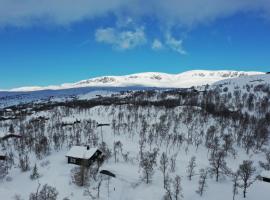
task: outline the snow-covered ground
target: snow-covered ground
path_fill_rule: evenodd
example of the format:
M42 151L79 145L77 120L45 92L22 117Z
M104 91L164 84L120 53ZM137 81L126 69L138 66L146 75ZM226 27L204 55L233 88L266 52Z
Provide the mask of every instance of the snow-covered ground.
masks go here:
M103 127L103 133L104 141L112 148L114 141L121 141L124 152L129 152L130 161L124 162L121 158L119 162L115 163L113 158L103 164L101 168L110 170L116 174L116 178L111 179L109 195L107 189L107 182L103 181L101 189L101 194L100 199L105 200L109 199L114 200L161 200L164 194L162 175L157 166L155 169L155 173L151 184L146 184L141 181L141 171L138 166L138 154L139 150L138 141L138 133L131 137L130 133L121 133L115 136L111 127ZM22 173L19 168L12 168L8 176L11 177L11 181L7 179L0 183L0 189L1 199L12 200L14 195L18 194L24 199L28 199L29 193L35 191L39 183L42 184L48 184L56 187L59 192L59 199L67 198L77 200L86 200L90 197L83 194L85 189L72 184L70 172L74 165L68 164L65 155L69 148L64 148L59 151L52 150L50 155L41 160L37 160L33 154L31 157L31 167L37 162L39 172L42 176L37 180L33 181L29 179L31 171ZM166 148L165 144L159 146L161 154L164 151L171 155L177 154L176 165L176 171L171 173L171 177L175 174L180 175L182 179L181 183L185 200L192 200L196 199L209 200L225 200L232 199L232 183L229 177L222 179L217 183L214 179L208 178L207 183L208 186L204 195L201 197L195 192L198 187L199 176L197 174L190 182L187 177L186 168L191 157L196 155L196 175L200 169L209 166L209 154L206 148L201 145L198 150L193 146L186 146ZM112 122L112 113L115 108L111 107L96 107L82 113L76 113L72 112L71 115L62 118L61 121L68 122L90 118L102 123ZM248 195L247 200L252 200L257 199L264 200L268 200L269 184L257 181L248 189ZM246 155L242 148L237 149L237 158L229 157L227 160L229 167L235 170L244 159L252 159L256 163L264 158L262 154L254 154ZM164 114L164 110L158 110L152 108L148 111L141 109L138 112L145 115L149 112L147 120L150 124L156 122L161 115ZM188 126L181 122L179 127L181 132L188 133ZM47 118L54 112L40 112L36 117L45 115ZM175 108L174 113L182 113L182 108ZM241 191L235 199L243 199ZM201 128L206 130L209 124L205 124ZM120 111L117 109L115 115L117 116ZM123 121L127 120L125 114ZM95 130L100 134L100 130ZM136 129L131 132L136 133ZM120 109L125 111L125 108Z

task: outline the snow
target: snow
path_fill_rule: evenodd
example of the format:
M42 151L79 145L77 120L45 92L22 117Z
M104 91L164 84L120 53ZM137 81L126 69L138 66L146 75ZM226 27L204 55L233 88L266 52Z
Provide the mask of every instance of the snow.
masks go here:
M90 148L88 151L86 146L72 146L70 150L66 155L68 157L78 158L83 159L90 159L95 153L98 149L96 148Z
M5 156L7 154L1 150L0 151L0 156Z
M227 85L231 87L232 87L233 90L236 86L240 88L248 84L251 85L266 84L270 84L270 74L259 74L255 75L251 75L246 77L240 77L236 78L226 79L219 81L215 82L213 85L213 86L222 85L226 86Z
M261 174L262 177L265 177L270 178L270 171L263 171Z
M107 195L106 180L102 184L100 200L110 200L161 200L165 192L162 183L162 173L156 168L155 173L151 184L146 184L140 181L141 170L138 167L138 161L136 157L138 153L138 145L136 135L133 139L128 136L128 134L114 135L111 127L104 127L103 132L105 141L111 148L114 141L122 141L124 152L130 152L130 161L126 162L120 161L116 163L112 160L104 163L101 169L106 169L116 174L116 178L110 179L110 194L108 199ZM84 188L79 188L71 182L70 170L75 166L67 164L65 158L66 150L65 148L59 151L52 151L51 155L41 160L37 160L34 156L31 158L32 168L36 161L41 177L35 181L29 179L31 171L23 173L16 167L10 170L10 176L13 180L0 182L0 189L1 199L10 200L14 199L14 194L20 194L24 200L28 199L30 192L36 191L39 182L42 185L47 183L52 186L56 187L59 192L59 199L66 197L70 199L83 200L89 199L89 197L83 195ZM196 172L200 168L204 168L208 166L208 154L206 149L201 145L197 151L194 147L189 148L188 152L185 152L185 146L179 148L170 148L167 152L178 152L176 163L176 174L180 175L182 180L181 183L183 190L185 200L192 200L196 199L205 200L227 200L232 198L232 186L229 178L222 180L218 183L209 178L207 181L208 187L203 197L199 197L196 191L198 185L199 175L195 176L190 182L186 176L186 167L191 157L196 154L197 162ZM62 118L63 121L71 121L76 119L81 120L90 118L100 121L112 121L112 116L108 113L111 113L111 107L103 107L99 106L91 109L85 113L77 113ZM269 184L265 184L257 180L249 190L247 200L251 200L258 198L261 200L268 200ZM241 161L248 158L242 150L238 148L238 156L236 160L231 158L227 161L233 169L236 169ZM149 110L150 115L148 119L150 123L154 123L165 110L158 111L153 108ZM74 146L70 149L72 155L84 157L84 153L87 147L78 146ZM188 128L181 123L181 131L186 132ZM182 113L182 108L173 109L175 113ZM161 145L160 153L167 150L165 146ZM41 112L48 117L53 113L47 112ZM145 110L139 109L140 114L146 114ZM252 158L260 159L260 155L255 155ZM241 193L236 198L242 200ZM118 114L118 108L115 113ZM46 165L41 163L50 163Z
M224 71L193 70L177 74L171 74L155 72L150 72L140 73L122 76L107 76L99 77L81 81L74 83L66 83L59 85L53 85L44 87L34 86L15 88L9 91L28 91L51 90L55 90L75 88L86 87L122 87L139 86L152 87L175 88L188 88L194 86L198 86L202 85L211 84L218 81L230 78L240 77L253 75L266 74L262 72L252 72L234 71L222 70Z

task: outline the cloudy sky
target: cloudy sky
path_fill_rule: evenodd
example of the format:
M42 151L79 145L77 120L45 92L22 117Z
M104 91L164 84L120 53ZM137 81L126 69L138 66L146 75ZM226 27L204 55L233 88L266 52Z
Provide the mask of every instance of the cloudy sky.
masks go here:
M38 85L59 84L65 82L71 82L102 75L118 75L148 71L156 71L174 73L195 69L219 69L242 70L270 71L270 0L75 0L0 0L0 88L5 89L28 85Z

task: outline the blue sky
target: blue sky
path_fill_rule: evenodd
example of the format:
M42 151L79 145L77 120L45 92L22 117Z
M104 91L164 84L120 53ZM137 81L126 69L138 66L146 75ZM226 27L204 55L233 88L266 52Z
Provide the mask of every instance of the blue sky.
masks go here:
M14 0L0 0L0 89L6 89L29 85L41 85L60 84L66 82L72 82L103 75L121 75L140 72L153 71L172 73L178 73L189 70L198 69L204 69L217 70L222 69L235 70L270 71L270 6L267 0L258 0L256 4L249 0L236 4L231 0L217 0L218 4L213 4L214 0L205 0L210 6L205 9L194 0L167 0L168 5L164 6L162 0L156 0L155 9L146 9L141 0L127 0L131 3L127 4L122 0L112 0L110 5L104 0L93 0L89 3L85 0L78 0L78 5L68 4L62 5L59 0L51 1L49 8L39 0L41 4L34 4L32 0L26 0L25 6ZM154 0L149 0L149 7L153 7L150 3Z

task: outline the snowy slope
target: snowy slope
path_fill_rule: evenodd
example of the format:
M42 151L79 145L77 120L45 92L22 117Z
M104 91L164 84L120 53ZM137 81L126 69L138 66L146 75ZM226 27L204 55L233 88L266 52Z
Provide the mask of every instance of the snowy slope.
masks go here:
M236 87L234 86L241 87L242 87L246 85L255 85L266 84L266 85L270 84L270 74L265 74L261 75L254 75L242 77L230 79L226 79L219 81L215 82L213 85L213 86L220 85L226 85L232 87Z
M170 74L154 72L150 72L121 76L107 76L99 77L81 81L74 83L67 83L57 86L53 86L39 87L40 86L27 87L15 88L10 91L27 91L50 90L56 90L73 88L88 87L118 87L141 86L147 87L178 88L188 88L194 86L198 86L202 85L211 84L218 81L230 78L242 77L252 75L265 74L261 72L254 72L232 71L217 71L197 70L193 70L178 74Z
M91 99L101 95L102 96L110 96L110 95L125 91L129 91L150 90L157 89L162 90L166 88L141 87L135 87L82 87L65 89L51 90L24 91L0 91L0 108L11 106L19 104L23 104L33 102L61 101L66 101L71 100L75 98L82 99Z

